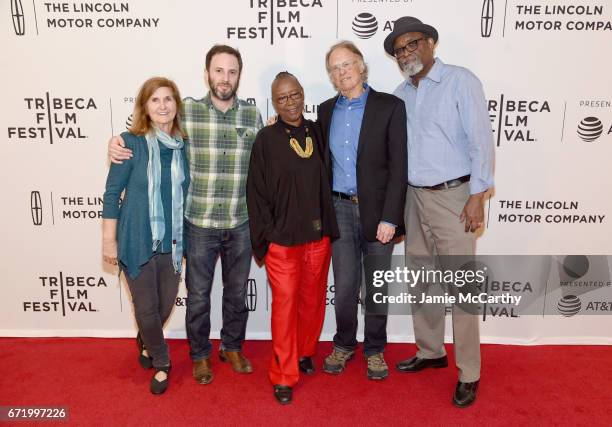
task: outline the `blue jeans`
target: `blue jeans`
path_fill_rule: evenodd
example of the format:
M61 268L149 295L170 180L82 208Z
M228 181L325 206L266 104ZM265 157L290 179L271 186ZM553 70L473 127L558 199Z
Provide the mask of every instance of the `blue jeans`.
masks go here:
M340 233L340 237L332 243L332 258L335 292L335 312L337 331L333 339L334 346L345 351L353 351L357 345L358 311L360 291L362 279L363 258L368 255L380 255L391 256L394 247L393 243L383 244L378 241L372 242L367 241L363 236L358 204L335 197L333 201ZM384 351L387 340L386 328L387 324L387 315L381 315L369 314L364 317L364 352L367 357Z
M186 287L187 291L186 330L190 345L190 356L193 361L209 358L212 348L209 338L211 325L210 320L211 303L210 298L216 264L219 255L221 259L223 290L222 311L221 348L230 351L240 351L245 335L248 316L248 309L245 302L247 281L251 264L251 246L248 222L232 229L216 229L200 228L185 220Z

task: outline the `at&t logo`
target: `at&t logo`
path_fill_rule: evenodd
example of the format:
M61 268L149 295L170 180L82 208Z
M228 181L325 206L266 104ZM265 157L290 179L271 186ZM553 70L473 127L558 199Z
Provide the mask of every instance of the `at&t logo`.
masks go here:
M577 296L573 295L566 295L560 299L557 305L557 308L560 314L561 314L565 317L570 317L575 315L580 312L581 306L581 301Z
M133 122L133 114L130 114L126 120L125 125L126 125L126 129L129 131L132 126Z
M578 125L577 132L580 139L585 142L593 142L599 138L604 132L604 127L602 122L599 118L592 116L583 118ZM612 133L612 125L607 132L607 134Z
M378 29L378 22L375 16L369 13L359 13L354 19L352 23L352 30L356 36L362 39L368 39L375 35Z
M363 39L369 39L375 36L379 29L383 33L389 33L393 31L395 20L381 20L380 23L376 17L372 14L367 12L363 12L354 17L351 23L351 28L356 37Z

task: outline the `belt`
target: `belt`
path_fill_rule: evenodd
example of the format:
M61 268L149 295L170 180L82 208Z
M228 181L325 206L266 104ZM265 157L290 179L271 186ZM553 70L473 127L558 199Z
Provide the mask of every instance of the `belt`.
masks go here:
M421 188L431 190L438 190L454 188L459 186L462 184L470 181L470 175L466 175L461 177L454 179L432 186L411 186L417 188Z
M358 204L358 196L354 195L349 195L341 192L333 191L332 190L332 194L337 197L341 199L348 200L356 204Z

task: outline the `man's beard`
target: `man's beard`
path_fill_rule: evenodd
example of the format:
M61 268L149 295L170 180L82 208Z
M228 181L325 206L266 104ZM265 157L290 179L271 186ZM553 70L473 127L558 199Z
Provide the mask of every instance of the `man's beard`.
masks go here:
M235 97L237 91L238 85L234 86L236 87L231 87L231 85L228 81L226 84L232 88L229 92L221 93L217 91L216 86L213 81L209 78L208 81L210 90L215 97L223 101L229 100Z
M404 64L400 63L400 68L404 77L408 79L421 72L424 66L420 58L416 57L415 56L415 60L411 60Z

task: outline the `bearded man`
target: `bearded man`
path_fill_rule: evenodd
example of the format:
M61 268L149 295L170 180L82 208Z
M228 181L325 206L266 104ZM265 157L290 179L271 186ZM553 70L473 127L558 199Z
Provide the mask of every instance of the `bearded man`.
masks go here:
M242 344L245 338L248 310L245 303L246 289L251 263L251 247L246 200L246 181L251 150L258 130L264 126L257 107L236 97L243 65L240 51L226 45L215 45L207 52L204 78L211 91L202 99L187 98L183 100L184 110L181 115L182 125L188 135L186 147L191 179L185 210L185 243L187 300L186 329L190 345L190 355L193 362L193 377L199 384L209 384L213 378L211 359L212 347L209 339L211 302L210 297L217 258L221 258L223 287L221 343L219 354L221 360L230 362L236 373L252 373L252 366L242 353ZM109 143L109 156L114 163L131 157L131 151L124 148L120 137L113 137Z
M384 50L396 60L404 79L393 93L405 102L407 122L408 188L406 196L405 219L406 228L405 249L407 266L417 269L416 260L426 258L433 269L435 256L463 255L470 256L475 253L476 232L484 223L484 195L493 185L493 136L482 84L474 74L465 68L446 64L434 55L438 34L437 30L416 18L407 16L395 21L393 32L384 40ZM453 308L453 329L455 361L459 372L459 378L452 402L459 407L469 406L475 401L480 377L480 342L478 317L455 304ZM400 372L415 373L427 368L442 368L448 365L444 342L445 308L443 304L424 304L413 307L413 320L417 354L413 357L396 364Z

